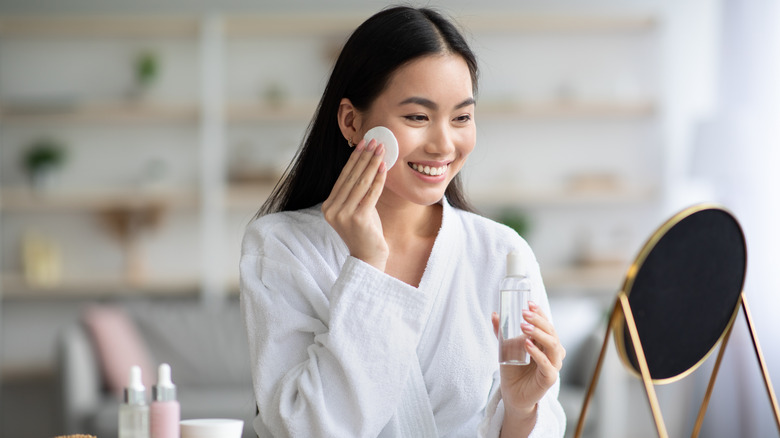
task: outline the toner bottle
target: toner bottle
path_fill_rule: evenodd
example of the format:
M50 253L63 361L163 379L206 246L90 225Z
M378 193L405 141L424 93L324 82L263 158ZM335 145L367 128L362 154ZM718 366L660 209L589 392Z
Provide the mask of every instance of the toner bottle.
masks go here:
M525 346L526 336L523 332L521 325L524 321L522 312L527 309L531 291L531 284L527 276L527 265L519 252L512 252L507 255L506 275L500 285L499 348L499 362L503 365L526 365L530 363L530 358Z
M118 438L149 438L149 407L146 401L146 395L145 388L142 382L141 370L139 366L133 366L130 371L129 383L124 392L124 399L119 408L119 418L118 420L119 430Z
M150 405L150 432L151 438L179 438L180 405L176 396L176 388L171 379L171 367L166 363L162 363L158 369L158 377L157 384L152 387L152 401Z

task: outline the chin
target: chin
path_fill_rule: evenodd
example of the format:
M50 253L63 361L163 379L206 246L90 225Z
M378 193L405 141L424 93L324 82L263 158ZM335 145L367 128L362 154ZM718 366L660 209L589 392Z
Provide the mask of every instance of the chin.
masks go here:
M427 206L433 205L439 203L444 196L445 192L443 189L442 191L435 193L431 193L421 194L415 197L415 201L414 202L420 205Z

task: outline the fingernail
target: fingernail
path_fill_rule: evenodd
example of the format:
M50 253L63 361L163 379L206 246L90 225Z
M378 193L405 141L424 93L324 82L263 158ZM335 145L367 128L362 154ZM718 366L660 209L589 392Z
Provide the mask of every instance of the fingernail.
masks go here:
M376 148L376 142L373 138L368 144L367 146L367 150L372 151Z
M529 333L529 334L533 332L535 328L533 325L526 323L521 323L521 327L524 333Z
M538 308L537 304L533 301L529 300L529 308L533 310L536 310Z
M534 315L534 313L530 310L523 310L522 315L523 313L523 318L527 320L533 317Z
M381 144L377 146L374 152L375 155L379 156L384 150L384 145Z
M365 149L365 140L361 140L357 145L356 148L356 150L361 151L364 149Z

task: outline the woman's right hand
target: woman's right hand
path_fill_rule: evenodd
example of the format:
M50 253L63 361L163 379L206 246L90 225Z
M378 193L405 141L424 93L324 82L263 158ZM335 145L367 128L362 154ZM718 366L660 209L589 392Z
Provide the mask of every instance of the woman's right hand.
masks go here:
M386 167L382 159L385 151L383 145L377 145L375 139L366 144L365 140L361 140L349 158L327 199L323 202L322 209L325 219L336 231L346 244L351 255L383 271L389 255L389 248L383 234L382 224L376 206L383 189L386 177Z

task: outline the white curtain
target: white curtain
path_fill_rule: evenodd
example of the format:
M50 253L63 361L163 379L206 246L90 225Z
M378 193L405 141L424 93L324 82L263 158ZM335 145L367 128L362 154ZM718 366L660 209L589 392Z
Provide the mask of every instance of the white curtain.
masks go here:
M780 310L780 2L776 0L722 0L722 30L717 111L713 117L702 123L692 157L693 177L706 180L711 188L714 199L729 207L739 219L745 231L748 249L748 264L745 290L753 315L756 329L775 387L780 383L780 328L778 314ZM720 437L765 438L779 435L744 321L741 314L726 353L705 421L702 437ZM706 385L706 376L702 376L702 386Z

